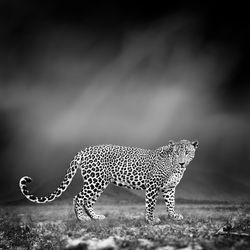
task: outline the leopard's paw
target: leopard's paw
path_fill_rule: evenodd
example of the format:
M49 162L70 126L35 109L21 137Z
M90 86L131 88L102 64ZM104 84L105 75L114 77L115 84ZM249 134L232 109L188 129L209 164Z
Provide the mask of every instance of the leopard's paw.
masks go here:
M150 225L154 225L160 223L161 220L157 217L146 217L146 219L145 219L148 224Z
M171 219L178 220L183 220L183 215L176 213L170 213L169 216Z
M103 215L96 215L92 218L95 220L104 220L106 217Z
M82 215L78 215L77 217L78 221L89 221L91 218L87 216Z

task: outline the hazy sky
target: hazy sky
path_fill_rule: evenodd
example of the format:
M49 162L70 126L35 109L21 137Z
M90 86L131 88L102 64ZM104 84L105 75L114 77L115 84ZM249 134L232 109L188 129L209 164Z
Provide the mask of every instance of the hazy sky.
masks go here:
M38 189L45 194L53 191L63 177L71 159L77 151L89 145L108 143L149 148L155 148L167 143L169 139L198 139L200 143L196 158L192 163L178 190L178 197L206 199L248 199L250 190L250 170L249 115L250 109L249 66L250 22L246 8L228 5L227 7L210 4L201 6L190 6L114 5L92 5L78 6L68 3L58 2L38 4L33 2L1 1L0 6L0 154L1 161L0 190L0 200L20 199L21 195L18 189L18 181L21 176L28 175L34 178L33 190Z

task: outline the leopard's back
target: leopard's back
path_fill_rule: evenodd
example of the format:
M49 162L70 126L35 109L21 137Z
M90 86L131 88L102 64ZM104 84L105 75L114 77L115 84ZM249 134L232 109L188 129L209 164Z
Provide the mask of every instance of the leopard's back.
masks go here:
M145 189L146 180L150 171L152 167L153 156L153 152L150 150L134 147L130 147L114 145L100 145L87 148L83 152L83 156L82 173L89 182L96 181L99 176L103 176L106 180L119 186L123 186L128 188L137 189ZM91 175L86 174L89 172Z

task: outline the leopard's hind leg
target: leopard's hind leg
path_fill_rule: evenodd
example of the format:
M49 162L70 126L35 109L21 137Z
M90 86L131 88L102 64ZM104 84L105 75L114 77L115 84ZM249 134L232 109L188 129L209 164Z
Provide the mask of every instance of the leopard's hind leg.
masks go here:
M83 208L83 200L80 196L79 198L79 193L78 196L77 194L73 200L73 203L74 209L77 219L81 221L85 221L90 220L90 217L89 217L85 215L85 212Z
M103 219L106 217L103 215L99 215L94 212L93 206L98 198L107 186L109 182L102 180L100 182L95 185L93 184L83 187L83 188L80 193L76 196L74 200L75 208L76 215L79 220L86 220L86 218L90 219L89 218L97 220L99 219ZM83 214L85 210L86 214L90 217L87 217Z

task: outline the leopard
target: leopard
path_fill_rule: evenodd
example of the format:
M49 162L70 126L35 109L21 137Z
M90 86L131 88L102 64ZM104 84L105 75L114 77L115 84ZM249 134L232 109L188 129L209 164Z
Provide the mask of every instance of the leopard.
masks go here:
M29 176L25 176L20 179L19 184L22 194L30 201L36 203L44 203L51 202L62 195L71 182L78 169L80 169L83 180L83 186L80 192L73 198L73 205L76 217L80 221L105 219L104 215L96 214L93 208L95 203L107 186L111 183L121 187L125 187L130 189L145 190L145 219L147 223L159 222L159 218L157 219L154 215L155 204L161 191L168 216L173 219L180 220L184 217L175 211L175 190L181 179L187 167L194 157L198 144L198 140L192 141L184 139L179 141L170 140L167 145L154 149L146 149L140 148L107 144L87 147L76 154L70 163L63 180L54 192L47 196L39 197L30 192L27 186L32 180Z

